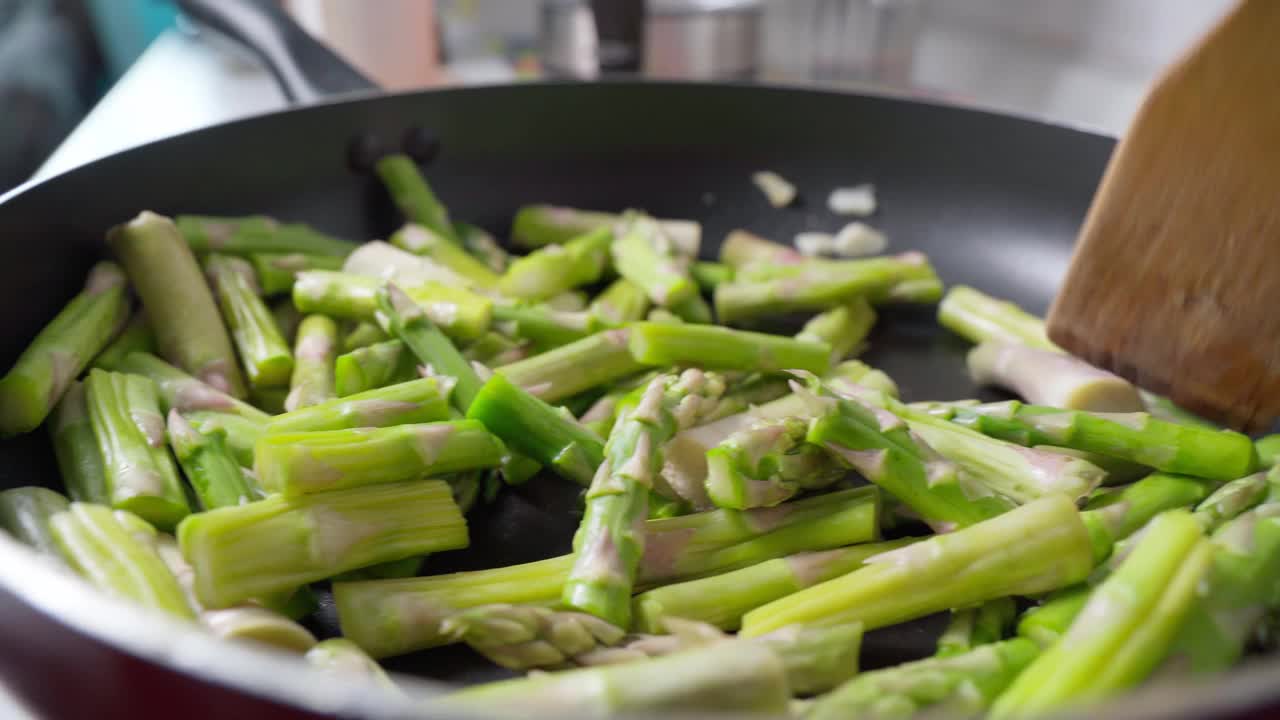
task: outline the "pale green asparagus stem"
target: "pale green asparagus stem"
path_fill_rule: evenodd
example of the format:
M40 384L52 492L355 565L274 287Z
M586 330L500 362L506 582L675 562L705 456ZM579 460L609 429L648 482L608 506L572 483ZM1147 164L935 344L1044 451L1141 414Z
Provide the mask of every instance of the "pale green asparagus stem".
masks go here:
M1104 412L1136 412L1146 409L1134 386L1124 379L1059 352L1032 348L1017 343L983 342L968 354L968 367L971 378L978 384L999 386L1020 396L1030 403L1071 409Z
M851 301L815 316L808 321L796 338L804 341L824 343L832 348L832 362L838 362L856 350L862 344L876 321L876 315L874 310L864 297L859 297Z
M400 692L381 667L355 644L344 638L331 638L318 643L306 652L305 659L308 664L323 672L336 677L349 678L364 678L384 690Z
M302 321L298 328L294 354L295 363L289 384L290 388L284 403L284 411L291 412L323 403L336 397L334 365L337 353L337 324L325 315L308 315Z
M719 262L734 269L752 265L777 265L802 263L807 259L792 247L771 241L743 230L732 230L726 237L720 249Z
M51 416L49 428L53 448L59 471L68 494L76 501L104 504L108 502L103 464L88 411L84 384L73 380Z
M450 378L431 377L413 380L330 400L273 417L265 428L270 433L290 433L376 427L447 420L451 417L449 398L454 384Z
M648 367L634 359L629 349L631 331L628 327L600 332L583 339L502 367L497 370L512 382L545 401L553 404L600 385L611 383L638 372Z
M254 424L265 424L270 415L242 401L236 399L196 379L153 355L135 352L129 355L120 363L119 372L130 373L148 377L156 384L162 403L162 410L176 409L185 415L200 412L213 412L237 417Z
M469 254L455 239L446 237L437 232L419 224L409 223L390 237L391 244L417 255L426 257L467 279L476 287L486 289L498 287L500 277L487 264Z
M587 232L601 228L613 228L622 219L623 215L547 205L527 205L517 209L511 232L512 241L519 246L531 249L566 242ZM693 257L698 255L701 238L701 227L697 222L688 220L659 219L658 223L682 255Z
M334 362L334 377L335 391L338 397L345 397L393 384L407 381L417 376L417 359L404 343L396 338L339 355Z
M266 296L290 293L299 273L311 270L321 270L336 271L342 267L343 258L339 256L306 254L302 253L253 253L246 258L252 265L261 293Z
M273 317L261 297L251 266L248 262L236 257L211 254L205 259L205 267L249 381L254 388L286 386L293 371L293 357L288 344L281 335Z
M532 343L538 352L549 350L581 339L607 327L590 312L556 310L546 305L519 305L497 304L493 310L494 327L499 331L513 338Z
M964 654L978 647L998 642L1005 638L1017 615L1017 606L1013 598L1005 597L985 602L976 607L952 610L950 622L939 639L935 656L939 658L951 657Z
M0 529L10 534L13 538L30 546L42 554L57 559L62 557L50 522L54 516L69 509L69 503L66 497L52 490L43 487L25 486L0 491Z
M619 221L611 251L614 266L620 275L644 290L649 298L657 305L670 308L676 306L697 294L698 288L688 274L688 258L679 252L657 222L650 217L637 213L627 213Z
M376 296L385 283L379 278L341 272L310 271L300 274L293 291L294 302L302 312L326 314L332 317L365 321L375 319L377 310ZM408 286L407 296L423 308L424 312L449 335L463 342L476 339L487 331L493 316L493 304L491 300L467 289L432 281Z
M951 287L938 306L938 320L940 324L976 344L994 340L1024 345L1028 347L1061 352L1047 337L1042 319L1026 312L1012 302L998 300L968 286L959 285Z
M504 272L511 258L507 252L489 232L477 226L461 221L454 221L455 232L463 246L470 254L485 263L488 268L495 273L500 273Z
M170 444L187 478L194 489L202 507L208 509L237 505L257 499L259 495L256 489L250 486L233 454L226 444L226 431L220 428L207 434L196 431L176 410L170 410L167 427Z
M590 312L602 323L609 326L616 326L631 322L643 320L650 306L650 302L643 288L624 278L619 278L597 296L590 305Z
M301 223L283 224L267 216L227 217L180 215L176 217L176 226L192 249L198 253L220 252L239 255L258 253L297 253L344 257L357 247L355 244L325 235Z
M601 228L586 233L561 245L549 245L512 262L498 285L498 289L507 296L530 301L545 300L570 289L594 283L600 279L608 263L613 234L611 229Z
M237 463L246 469L252 466L255 446L259 437L266 432L265 424L247 420L231 414L207 411L196 411L182 415L196 431L205 434L225 433L227 447L235 458Z
M447 209L435 194L428 183L411 158L401 153L382 158L376 165L376 170L396 205L409 221L428 228L455 244L459 242Z
M779 336L738 330L717 326L643 322L631 324L629 344L632 355L638 362L653 366L694 366L718 369L758 372L779 372L798 369L818 374L826 373L830 366L831 348L826 345Z
M474 287L474 282L426 256L419 256L382 241L372 241L362 245L345 260L342 270L344 274L352 274L374 278L382 282L392 282L405 288L418 288L430 283L460 290Z
M712 262L700 262L696 261L690 265L690 274L703 292L711 293L719 284L731 282L734 274L734 268L722 263Z
M821 448L806 443L809 422L808 418L791 417L778 420L762 421L735 433L708 452L706 487L708 497L716 506L738 509L773 506L790 498L803 489L815 489L827 486L846 476L846 470L838 464Z
M390 339L374 321L359 321L343 336L341 346L342 352L347 352Z
M555 668L573 664L576 658L602 647L611 647L622 641L626 634L625 630L589 614L569 611L558 611L535 605L490 604L474 607L450 616L441 625L442 630L451 640L464 642L496 664L510 669Z
M118 372L120 364L126 356L134 352L154 353L156 349L156 340L143 311L139 310L133 314L125 328L94 359L92 367Z
M291 297L285 297L274 302L271 307L272 314L283 338L288 342L294 342L297 330L302 318L302 314L294 304Z
M1100 565L1112 552L1115 544L1136 532L1163 511L1190 507L1207 498L1214 487L1213 482L1191 477L1161 473L1153 473L1145 478L1106 496L1100 500L1089 502L1081 516L1089 531L1094 550L1094 563ZM1206 508L1221 508L1229 499L1225 496L1221 496ZM1213 511L1206 509L1206 516Z

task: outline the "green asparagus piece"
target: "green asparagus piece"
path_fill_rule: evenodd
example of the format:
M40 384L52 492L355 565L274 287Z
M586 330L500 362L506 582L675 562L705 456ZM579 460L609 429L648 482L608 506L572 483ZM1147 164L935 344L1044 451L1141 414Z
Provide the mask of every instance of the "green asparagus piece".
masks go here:
M299 310L308 313L321 313L332 317L360 320L371 320L376 317L377 309L376 295L385 284L378 278L339 272L311 271L300 273L293 291L294 301ZM435 282L410 287L407 294L438 325L450 336L464 342L480 337L488 328L494 315L491 300L461 287L454 287Z
M712 308L700 294L694 294L685 300L671 306L668 311L682 322L697 324L711 324L714 320ZM657 321L654 315L661 312L666 312L667 308L656 308L650 312L650 321Z
M342 337L341 348L342 352L348 352L390 339L387 335L374 321L359 321Z
M74 380L69 386L52 414L49 427L54 453L63 482L69 495L76 501L107 503L106 483L102 461L88 411L84 384Z
M582 666L606 665L640 661L724 641L731 638L726 633L706 623L672 618L665 634L660 635L642 634L630 634L623 638L621 643L613 646L600 646L572 657L573 662ZM596 623L602 621L595 617Z
M1139 388L1138 392L1147 411L1157 418L1169 422L1193 425L1213 429L1221 429L1220 425L1192 413L1178 406L1169 399L1144 390Z
M1213 533L1225 523L1263 502L1273 502L1275 489L1268 473L1260 472L1227 482L1202 499L1196 507L1193 515L1201 524L1206 533Z
M716 369L773 372L796 369L825 374L829 370L831 350L827 345L767 334L735 330L718 326L694 325L672 325L648 322L631 324L629 345L632 354L639 363L655 366L696 366Z
M409 223L390 237L391 244L417 255L426 257L467 279L477 288L497 288L501 277L485 263L469 254L455 238L445 237L435 231L421 225Z
M499 304L494 306L493 313L494 325L503 333L519 339L531 341L540 352L555 348L581 339L605 327L591 312L563 311L555 310L543 305L524 306Z
M104 370L118 371L120 364L126 356L134 352L154 353L156 349L156 340L144 313L140 310L133 314L125 328L97 355L91 366Z
M299 273L312 270L336 271L341 269L344 260L340 256L297 253L253 253L247 257L255 273L258 285L263 295L272 296L290 292Z
M873 302L901 301L912 302L936 302L937 275L924 255L912 252L896 256L844 261L811 260L798 264L771 266L753 266L738 271L733 282L719 285L714 292L716 314L722 323L733 323L766 315L797 311L825 310L862 296Z
M597 649L618 644L626 634L625 630L589 614L567 611L558 611L535 605L492 604L470 608L448 617L441 625L442 632L452 640L464 642L498 665L511 669L554 668L572 664L576 657Z
M613 228L623 219L623 215L547 205L527 205L517 209L511 232L512 242L519 246L531 249L566 242L587 232L601 228ZM701 227L696 221L660 219L658 223L681 254L692 257L698 255L701 238Z
M935 656L939 658L951 657L964 654L982 646L998 642L1005 638L1017 615L1017 606L1012 598L1004 597L985 602L976 607L952 610L950 622L939 639Z
M282 224L272 218L264 216L226 217L180 215L175 218L177 228L193 250L198 253L219 252L241 255L260 253L296 253L344 257L356 248L355 244L325 235L301 223Z
M69 502L63 495L43 487L25 486L13 488L0 492L0 528L7 532L15 539L34 548L42 554L61 559L60 552L50 522L55 515L68 510Z
M682 426L695 424L703 406L723 393L723 380L691 368L680 375L661 375L648 385L638 405L620 418L604 448L605 457L586 494L586 510L574 544L578 556L561 597L565 606L587 612L626 628L630 619L630 599L643 549L644 536L637 531L637 524L648 516L647 498L662 465L662 447Z
M1103 412L1135 412L1144 410L1145 406L1135 387L1124 379L1060 352L1033 348L1021 344L989 341L976 346L968 355L969 376L978 384L999 386L1020 396L1030 403L1070 409Z
M1268 468L1274 467L1280 460L1280 434L1273 434L1258 439L1255 443L1255 449L1258 460L1259 467Z
M530 344L511 339L504 335L495 331L491 331L463 349L463 354L468 360L490 367L497 367L518 362L531 356L532 348Z
M641 593L633 599L633 612L637 631L654 633L668 632L667 621L672 618L705 622L728 631L738 630L744 613L773 601L825 581L844 575L861 567L869 557L916 542L916 537L858 545L830 550L803 553L770 560L730 572L664 586Z
M334 367L336 355L337 327L333 320L323 315L307 315L298 327L294 356L295 363L289 384L290 388L284 402L284 411L294 412L332 400L335 396L335 374Z
M624 278L619 278L612 283L593 300L589 309L599 322L608 326L616 326L643 319L650 306L650 302L646 293L641 287Z
M148 377L155 383L161 398L163 410L176 409L185 415L196 412L213 412L234 416L256 424L264 424L271 417L262 411L198 380L151 354L135 352L127 355L121 363L118 371Z
M386 156L377 162L376 170L396 205L410 222L426 227L454 244L459 242L447 209L434 193L427 181L411 158L402 154Z
M294 342L298 328L302 319L302 315L297 309L290 296L275 301L271 307L272 314L282 337L288 342Z
M629 350L629 341L633 332L629 327L601 332L537 355L501 367L497 370L514 383L549 403L556 403L597 386L611 383L643 370L647 366L636 361Z
M314 493L405 480L498 466L505 451L501 442L476 421L456 421L308 432L272 432L261 436L255 448L254 470L263 488L288 495Z
M1195 520L1185 511L1170 511L1154 519L1133 551L1101 585L1094 589L1079 616L1063 636L1034 661L998 699L992 709L992 718L1018 717L1095 703L1143 680L1163 658L1195 598L1197 588L1211 564L1212 549Z
M467 411L467 417L478 421L514 449L551 468L564 477L585 486L590 484L604 457L604 444L600 439L555 408L514 384L504 373L496 373L484 384Z
M270 433L293 433L376 427L447 420L450 416L449 396L452 390L452 382L449 378L433 378L413 380L330 400L273 417L265 428Z
M607 266L613 234L609 228L600 228L588 232L565 243L546 246L512 262L498 285L499 291L510 297L533 301L544 300L567 290L596 282L600 279Z
M287 386L251 388L249 398L252 404L259 409L271 415L276 415L285 412L285 404L289 391Z
M155 550L150 539L140 539L139 535L151 529L144 522L124 511L113 511L104 506L74 502L67 511L55 515L50 522L53 534L65 560L84 577L103 591L184 618L193 618L193 613L180 586Z
M690 274L702 291L710 293L720 284L731 282L734 274L734 269L726 264L714 262L702 262L694 261L689 268Z
M1208 497L1213 488L1213 483L1197 478L1161 473L1153 473L1147 477L1107 496L1099 502L1090 502L1081 516L1092 539L1095 564L1100 564L1110 555L1115 544L1136 532L1156 516L1165 511L1192 506ZM1215 502L1210 507L1219 507L1221 503Z
M954 607L962 607L1000 597L1046 592L1084 579L1092 568L1092 550L1086 530L1072 502L1061 495L1050 495L978 524L924 540L871 558L865 567L775 601L745 614L741 634L750 638L797 622L824 625L861 622L870 630Z
M225 434L226 445L238 464L245 468L252 466L254 449L258 439L265 431L265 424L247 420L230 414L207 411L198 411L183 414L184 419L198 432L205 434Z
M282 615L268 609L251 605L202 612L199 617L200 622L218 637L230 640L244 640L302 653L308 651L317 644L316 638L304 627Z
M938 320L940 324L976 344L994 340L1019 344L1039 349L1061 352L1047 337L1042 319L1026 312L1012 302L999 300L967 286L959 285L950 288L938 307Z
M96 370L91 371L85 383L86 404L103 464L106 493L112 507L132 512L162 529L170 529L190 511L177 471L165 445L165 428L153 382L142 376Z
M345 678L364 678L384 690L399 691L394 683L377 663L352 642L344 638L331 638L318 643L306 652L305 659L308 664L326 673Z
M1162 471L1219 480L1229 480L1249 474L1255 465L1253 445L1249 438L1239 433L1160 421L1145 413L1094 413L1023 404L1015 401L955 409L955 422L967 425L987 435L1025 445L1051 445L1095 452L1148 466Z
M829 380L836 388L841 388L856 385L881 393L895 399L899 397L899 389L893 379L881 370L872 367L856 359L848 359L838 364L833 372L834 377Z
M205 259L205 266L241 361L251 385L256 388L287 385L293 369L293 357L288 345L281 335L273 317L261 298L254 278L252 266L245 260L231 256L212 254Z
M879 495L875 488L858 488L783 504L775 508L744 511L719 510L644 522L644 552L637 575L640 585L649 587L730 571L795 553L826 550L877 539ZM335 583L334 596L344 635L378 658L441 645L449 641L439 627L445 618L467 608L494 603L553 605L560 599L561 590L576 560L572 554L509 567L395 581Z
M296 497L276 495L245 505L221 508L190 516L177 529L183 555L195 570L197 597L209 608L223 608L253 597L290 589L360 567L430 552L464 548L468 543L466 523L453 500L448 484L434 479L347 489Z
M845 469L836 463L819 447L805 444L809 423L807 418L789 417L778 420L763 421L736 432L708 452L706 486L708 498L717 506L738 509L757 507L771 507L792 497L803 489L815 489L830 485L847 475Z
M343 265L343 272L377 279L381 282L391 282L406 288L418 288L431 283L457 289L467 289L474 286L471 280L430 258L413 254L378 239L364 244L346 258Z
M240 466L226 444L226 430L220 428L207 434L196 431L176 410L171 410L168 417L168 435L171 446L185 474L195 491L203 508L208 509L238 505L258 498L258 493L251 487L243 474Z
M1044 603L1026 612L1019 621L1017 628L1018 635L1032 640L1043 649L1052 646L1066 631L1088 601L1092 588L1086 584L1081 584L1052 593Z
M670 308L676 306L697 294L698 288L688 274L688 257L680 254L657 221L638 213L627 213L619 220L615 239L611 247L613 265L620 275L644 290L648 297L657 305Z
M453 222L455 232L464 248L473 256L485 263L488 268L495 273L503 273L509 264L509 255L489 232L477 226L461 221Z
M803 715L808 720L844 720L849 717L864 720L904 720L928 711L948 716L967 717L980 715L1038 655L1036 645L1023 637L977 647L963 654L930 658L862 674L821 698Z
M103 349L127 316L126 279L115 263L101 262L91 270L85 286L35 338L0 382L0 436L13 436L34 430L51 412L69 385Z
M170 219L145 210L134 219L109 231L108 241L128 273L130 281L142 302L155 335L161 355L178 367L216 389L238 398L246 397L247 390L228 334L211 292L191 250Z
M739 229L729 232L720 248L719 257L720 263L734 269L755 265L780 265L804 263L807 259L792 247L771 241L744 230Z
M483 383L477 372L446 336L438 329L422 307L416 303L395 285L389 283L377 293L378 321L388 333L402 341L423 364L434 374L452 377L456 382L453 398L455 406L465 413Z
M339 398L373 390L390 384L404 382L417 377L417 359L404 343L397 339L393 339L348 352L335 358L334 365L335 392Z
M815 316L807 322L796 338L803 341L824 343L832 348L832 360L837 363L856 350L865 340L876 320L875 311L863 296Z

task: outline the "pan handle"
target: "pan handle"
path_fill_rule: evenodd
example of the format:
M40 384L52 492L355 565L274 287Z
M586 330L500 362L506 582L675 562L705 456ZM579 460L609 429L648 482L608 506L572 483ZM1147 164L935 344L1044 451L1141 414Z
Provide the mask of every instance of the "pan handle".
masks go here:
M176 4L186 16L202 28L216 31L239 42L261 58L277 81L288 100L296 104L312 103L329 96L379 89L378 86L324 45L313 38L282 10L278 0L176 0Z

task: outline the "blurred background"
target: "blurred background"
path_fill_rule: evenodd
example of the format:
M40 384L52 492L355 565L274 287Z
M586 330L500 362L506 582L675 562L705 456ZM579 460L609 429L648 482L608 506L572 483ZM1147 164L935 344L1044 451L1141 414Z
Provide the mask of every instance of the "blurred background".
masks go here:
M511 82L548 77L586 80L623 72L668 78L751 80L897 92L1034 116L1114 134L1122 132L1151 78L1228 8L1228 0L452 0L280 0L300 24L387 89L400 90L439 85ZM0 190L148 141L230 119L285 107L284 97L255 58L226 39L195 31L169 0L0 0Z

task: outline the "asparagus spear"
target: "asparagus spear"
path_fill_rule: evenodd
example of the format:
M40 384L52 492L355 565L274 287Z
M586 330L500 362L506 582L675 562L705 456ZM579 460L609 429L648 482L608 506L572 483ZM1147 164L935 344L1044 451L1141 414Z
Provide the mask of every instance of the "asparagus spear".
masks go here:
M1214 532L1225 523L1263 502L1274 502L1275 488L1270 473L1260 472L1223 484L1206 497L1196 498L1199 502L1193 515L1201 524L1206 533Z
M605 326L590 312L564 311L555 310L545 305L530 306L497 304L493 309L494 325L503 333L524 340L531 341L540 352L558 347L581 339L601 329Z
M636 524L647 516L647 497L662 464L662 446L683 426L694 424L704 405L724 391L722 379L689 369L680 375L663 375L649 383L637 407L620 418L604 449L605 458L588 488L585 514L575 542L578 558L563 591L562 602L568 607L588 612L625 628L630 620L630 598L643 548L643 536L636 532Z
M88 411L84 385L79 381L73 381L54 410L49 426L54 453L63 482L70 496L76 501L102 503L107 503L106 483L102 458L99 451Z
M453 222L455 232L464 248L473 256L485 263L493 273L503 273L509 264L509 255L506 250L501 247L492 234L477 226L461 221Z
M68 511L55 515L50 522L53 534L65 560L78 572L97 587L111 594L185 618L193 618L193 613L180 586L157 553L147 532L155 533L146 523L128 513L86 503L72 503Z
M190 511L174 464L165 446L165 429L153 382L142 376L96 370L91 371L85 383L86 404L103 464L107 497L114 508L131 511L160 528L171 528Z
M253 597L290 589L352 569L429 552L463 548L468 544L466 523L453 500L448 484L437 479L347 489L290 498L278 494L246 505L221 508L190 516L177 530L182 553L195 570L197 597L209 608L223 608Z
M690 274L702 291L710 293L720 284L733 281L734 268L723 263L694 261L690 267Z
M385 283L381 279L341 272L311 271L300 273L293 291L294 302L300 311L356 320L374 320L377 310L376 295ZM455 287L436 282L430 282L410 287L407 295L423 308L424 312L449 335L463 341L472 340L481 336L488 328L493 317L493 303L489 299L461 287Z
M1086 530L1072 502L1061 495L1050 495L978 524L885 553L870 559L866 567L775 601L745 614L741 634L750 638L795 623L830 625L858 621L870 630L954 607L962 607L1000 597L1045 592L1082 580L1092 568L1092 550Z
M550 403L555 403L597 386L613 382L643 370L647 366L636 361L629 350L629 343L632 333L630 327L600 332L580 340L499 368L499 372L511 381L538 397Z
M423 226L438 234L457 246L459 242L447 209L434 192L411 158L401 153L382 158L376 165L376 170L396 205L410 222Z
M1012 626L1017 615L1017 606L1012 598L1004 597L987 601L976 607L952 610L949 624L939 639L935 657L942 658L965 654L981 646L999 642L1006 636L1008 629Z
M0 491L0 528L7 532L15 539L34 548L43 555L62 559L50 522L54 516L69 509L69 501L61 494L43 487L23 486Z
M397 338L338 355L334 362L334 373L335 391L338 397L344 397L373 390L391 384L405 382L417 376L415 355Z
M640 363L655 366L695 366L719 369L770 372L797 369L823 374L829 369L831 350L827 345L760 333L735 330L718 326L694 325L672 325L648 322L641 322L630 325L629 347L634 358Z
M251 264L237 257L212 254L205 259L205 267L240 358L251 385L255 388L287 385L293 369L293 357L289 347L281 335L273 317L261 298Z
M1252 442L1244 435L1230 431L1160 421L1145 413L1095 413L1067 410L1010 401L955 409L955 422L973 427L984 434L1025 445L1054 445L1103 454L1155 468L1162 471L1220 480L1229 480L1247 475L1253 469L1254 455Z
M385 333L374 321L359 321L343 336L341 346L342 352L348 352L380 342L384 342L390 338Z
M825 487L844 477L846 470L831 460L821 448L805 444L809 423L807 418L791 417L757 423L735 433L708 452L706 486L708 498L717 506L738 509L773 506L790 498L801 490Z
M738 271L733 282L719 285L714 294L716 313L721 322L733 323L766 315L805 310L824 310L862 296L873 302L934 302L940 294L940 285L935 272L924 255L912 252L894 256L848 261L810 260L801 264L762 266L754 265Z
M1196 596L1196 589L1210 566L1212 551L1197 522L1186 511L1170 511L1154 519L1134 549L1111 576L1092 592L1082 612L1064 635L1033 662L995 702L990 716L994 718L1018 717L1096 702L1142 681L1163 658Z
M206 434L195 430L176 410L170 410L168 418L168 431L169 441L202 506L206 509L238 505L258 498L258 492L250 486L234 456L226 445L226 430L219 428Z
M567 611L558 611L533 605L491 604L471 608L450 616L441 625L442 632L455 641L465 642L478 652L502 667L518 670L559 667L572 664L574 659L602 646L607 647L618 644L626 634L625 630L589 614Z
M296 253L253 253L247 257L253 268L261 293L266 296L273 296L290 292L299 273L312 270L336 271L342 269L343 257L339 256Z
M504 335L495 331L490 331L464 349L463 354L469 361L490 367L496 367L512 364L530 357L532 349L530 344L511 339Z
M197 412L212 412L237 417L254 424L263 424L270 418L266 413L242 401L236 399L194 378L151 354L135 352L127 355L120 364L119 372L141 375L149 378L154 382L162 400L162 410L176 409L185 415Z
M643 319L650 306L650 302L643 288L624 278L619 278L612 283L593 300L589 309L591 313L600 323L612 327Z
M512 262L498 285L499 291L510 297L534 301L546 299L573 288L594 283L600 279L607 266L613 234L609 228L597 228L562 244L546 246Z
M769 560L734 571L664 586L641 593L632 600L636 628L642 632L659 633L668 631L667 624L672 618L704 622L729 631L739 629L743 614L777 599L856 570L870 557L915 542L916 538L894 540L799 554Z
M832 360L837 363L853 352L864 341L876 320L876 313L864 297L859 297L849 302L838 306L817 315L810 319L796 336L798 340L827 344L832 350Z
M252 466L254 449L259 437L265 432L265 425L229 414L209 411L198 411L183 414L184 419L198 432L204 434L225 434L226 446L242 469Z
M337 327L333 320L323 315L307 315L298 327L294 356L295 363L289 384L290 388L284 402L284 409L290 413L332 400L335 396L334 364L336 355Z
M306 652L305 659L308 664L324 672L335 676L349 678L365 678L384 690L398 691L398 689L380 666L357 646L345 638L331 638L320 642Z
M650 217L637 213L627 213L619 220L611 250L613 263L620 275L640 287L657 306L674 307L696 295L699 290L688 274L688 258L678 252L657 222Z
M1037 349L1061 352L1046 336L1043 320L1026 312L1013 303L996 299L968 286L959 285L951 287L938 306L938 320L940 324L974 343L993 341L1018 344Z
M825 550L876 539L879 496L875 488L860 488L787 503L774 508L745 511L719 510L644 522L645 549L637 575L640 586L652 586L716 574L800 552ZM344 635L378 658L441 645L449 641L440 628L444 619L466 608L495 603L551 605L559 600L563 586L576 560L572 554L510 567L393 581L372 581L334 584L334 597Z
M193 250L198 253L219 252L241 255L259 253L292 253L344 257L356 248L355 244L325 235L301 223L283 224L267 216L223 217L192 215L180 215L175 218L177 228Z
M722 243L719 254L720 263L735 269L751 265L779 265L803 263L807 258L789 246L773 242L744 230L739 229L730 232Z
M1090 502L1081 516L1092 539L1095 564L1100 564L1110 555L1115 544L1137 531L1157 515L1167 510L1189 507L1207 498L1213 489L1213 483L1197 478L1161 473L1154 473L1096 502ZM1228 501L1228 496L1219 496L1207 507L1218 508Z
M44 421L70 384L106 345L125 318L128 308L125 277L118 266L108 261L94 265L84 287L35 338L0 382L0 436L13 436L31 431Z
M518 209L514 218L511 234L512 241L517 245L528 248L536 248L566 242L587 232L600 228L612 228L622 219L622 215L546 205L526 205ZM657 223L681 254L692 257L698 255L701 237L701 227L696 221L659 219Z
M302 319L302 315L297 309L290 296L275 301L271 307L271 311L281 335L288 342L294 342L298 328Z
M145 309L162 356L178 367L218 390L239 398L246 396L246 388L227 332L214 300L191 250L168 218L145 211L134 219L109 231L107 240L121 260Z
M293 433L376 427L447 420L451 415L449 399L453 384L449 378L432 378L413 380L323 402L273 417L266 427L268 433Z
M924 711L932 711L950 716L977 716L1039 655L1035 644L1023 637L978 647L962 654L930 658L862 674L819 699L803 716L808 720L842 720L849 717L870 720L892 720L915 717Z
M97 355L91 366L104 370L117 371L124 357L134 352L154 353L156 349L156 340L143 311L139 310L133 314L125 328Z
M1269 468L1275 466L1280 459L1280 434L1273 434L1258 439L1255 443L1255 449L1258 460L1259 467Z
M431 283L457 289L468 289L474 285L470 280L445 266L428 258L416 255L381 241L374 241L362 245L346 259L342 269L344 273L375 278L383 282L393 282L406 288L418 288Z
M269 491L290 495L320 492L392 482L498 466L505 451L501 442L476 421L456 421L308 432L272 432L261 437L255 448L254 470L262 486Z
M697 324L712 324L713 318L712 308L700 294L695 294L682 301L671 306L669 311L677 321ZM667 312L667 308L656 308L650 311L648 320L658 321L656 316L660 313Z
M500 278L488 265L469 254L455 238L448 238L433 230L419 224L409 223L394 233L390 239L391 244L417 255L426 257L470 281L477 288L497 288Z
M1055 351L1037 349L1014 343L984 342L973 349L968 356L968 367L971 378L979 385L995 385L1015 393L1031 403L1071 409L1105 412L1137 412L1146 407L1132 384L1122 378Z

